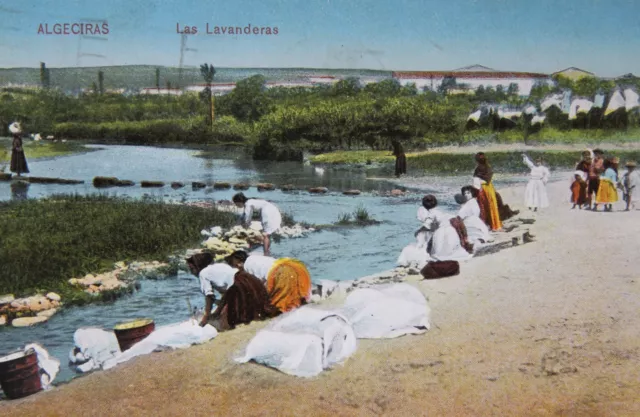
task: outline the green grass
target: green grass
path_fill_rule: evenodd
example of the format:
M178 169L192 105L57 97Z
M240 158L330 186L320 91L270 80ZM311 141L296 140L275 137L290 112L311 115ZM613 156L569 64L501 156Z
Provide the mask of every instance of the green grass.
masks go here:
M42 200L15 201L0 203L0 284L1 292L11 292L19 296L41 290L60 290L70 278L83 276L88 273L98 273L111 270L116 261L138 261L165 260L172 253L198 244L201 239L200 230L214 226L228 227L234 224L235 218L233 214L195 207L169 204L150 199L136 200L108 197L103 195L81 196L62 195Z
M92 151L88 148L81 144L70 142L37 142L26 139L23 142L23 147L27 161L40 158L47 158L68 155L76 153ZM0 140L0 171L3 166L9 167L11 154L11 140Z
M360 226L376 224L379 224L380 222L371 217L367 209L363 205L359 205L352 213L341 213L338 218L336 225L343 226L357 225Z

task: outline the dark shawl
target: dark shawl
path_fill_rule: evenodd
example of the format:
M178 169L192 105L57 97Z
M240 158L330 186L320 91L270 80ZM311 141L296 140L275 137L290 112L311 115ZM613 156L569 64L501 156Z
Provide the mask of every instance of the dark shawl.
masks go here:
M267 318L276 316L281 312L270 304L270 300L265 287L261 280L254 276L244 271L240 271L235 276L234 283L226 292L223 296L218 307L212 317L212 319L220 318L223 322L225 318L229 328L233 329L237 324L247 324L255 320L263 320Z
M450 223L457 233L459 237L461 244L465 250L469 253L473 253L473 244L468 242L468 237L466 227L463 221L460 217L454 217L450 219Z
M491 166L487 163L483 164L478 164L475 169L473 176L481 179L489 183L491 182L493 173L492 170Z

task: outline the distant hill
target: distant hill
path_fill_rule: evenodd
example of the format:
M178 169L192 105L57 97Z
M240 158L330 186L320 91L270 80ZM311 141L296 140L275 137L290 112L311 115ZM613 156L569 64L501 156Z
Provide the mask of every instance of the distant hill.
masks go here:
M168 81L174 86L178 86L180 78L179 68L147 65L126 66L50 68L50 85L66 91L76 91L83 88L90 88L93 82L97 82L98 71L102 70L104 74L104 85L106 89L117 88L123 88L135 90L145 87L154 87L156 68L160 68L160 86L165 87ZM310 76L327 75L342 78L350 77L383 79L391 77L391 71L336 69L276 68L216 68L215 83L234 82L258 74L263 75L267 81L272 82L292 80L300 80ZM40 85L40 68L0 68L0 86L17 85ZM199 68L190 67L182 69L182 80L181 85L200 84L204 82L200 74Z

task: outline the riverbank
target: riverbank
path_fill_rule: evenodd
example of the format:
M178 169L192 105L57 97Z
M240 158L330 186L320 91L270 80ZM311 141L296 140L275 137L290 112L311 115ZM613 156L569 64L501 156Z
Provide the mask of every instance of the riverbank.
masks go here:
M92 151L94 149L88 148L83 144L78 142L44 141L35 141L23 138L23 147L27 161L31 160L58 157ZM0 138L0 167L6 165L8 171L11 155L11 138Z
M108 371L96 373L29 398L0 404L2 412L12 415L79 415L90 410L97 415L122 415L174 414L267 415L284 414L343 415L365 414L422 415L626 415L640 413L637 397L640 356L636 336L640 323L637 313L640 293L633 260L640 231L639 212L596 213L569 209L567 183L559 182L548 185L552 207L538 214L535 231L537 241L462 263L460 275L440 280L412 282L429 298L433 328L424 335L385 340L360 340L356 354L340 367L309 380L294 378L256 364L238 365L232 359L266 323L255 323L218 336L212 342L185 350L150 354ZM524 186L499 190L506 202L520 210Z
M640 152L640 142L632 141L621 143L616 143L595 141L590 143L575 143L571 144L561 143L528 145L523 143L486 143L480 148L476 145L451 145L435 147L425 151L415 152L407 152L406 154L409 166L413 162L423 165L423 160L430 158L441 158L452 155L468 155L475 154L480 150L488 154L518 154L525 152L532 154L554 154L573 159L580 159L580 152L587 148L594 149L599 148L617 154L621 153L628 154ZM395 162L395 158L390 151L381 151L361 150L359 151L337 151L315 155L309 158L309 162L314 165L327 165L331 166L342 165L358 165L387 164Z

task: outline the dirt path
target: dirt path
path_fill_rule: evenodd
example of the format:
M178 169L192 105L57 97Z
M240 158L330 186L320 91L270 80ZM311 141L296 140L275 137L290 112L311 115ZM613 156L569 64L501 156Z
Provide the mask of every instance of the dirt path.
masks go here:
M599 142L595 141L591 144L580 143L574 144L552 144L526 145L522 143L505 144L489 143L481 146L475 145L449 146L437 147L429 150L425 153L450 153L473 154L481 150L486 153L495 152L511 152L534 151L575 151L579 160L580 152L588 148L592 149L601 148L607 150L626 150L630 151L640 149L640 142L614 143L605 141Z
M85 415L293 415L435 415L439 416L640 415L640 346L638 339L640 324L640 276L636 262L640 229L640 211L604 213L570 210L568 203L568 182L549 185L552 207L539 214L533 231L538 241L463 263L461 275L441 280L413 282L428 296L432 314L432 330L423 335L387 340L361 340L356 354L344 365L308 380L288 376L255 364L237 365L231 360L264 323L257 323L221 335L209 343L184 350L152 354L25 399L0 404L0 415L55 415L66 416ZM506 202L519 208L525 187L500 191Z

